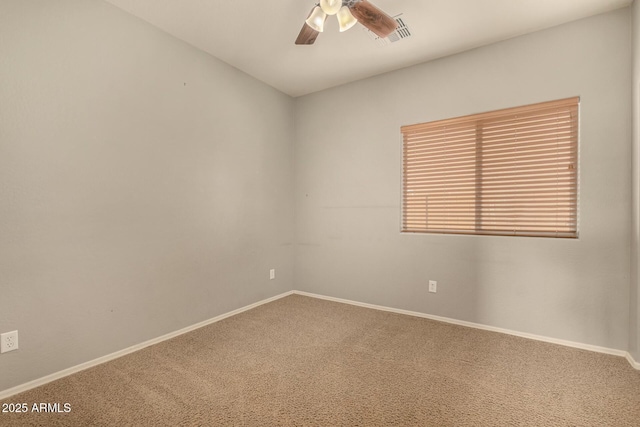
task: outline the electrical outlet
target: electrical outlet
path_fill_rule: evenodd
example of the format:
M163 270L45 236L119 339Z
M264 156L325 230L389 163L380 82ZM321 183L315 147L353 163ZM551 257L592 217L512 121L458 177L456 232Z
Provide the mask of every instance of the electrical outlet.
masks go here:
M275 269L270 269L270 280L274 280L275 278Z
M18 350L18 330L1 334L0 335L0 353L5 353L11 351Z
M429 280L429 292L434 293L438 292L437 291L437 281L431 280Z

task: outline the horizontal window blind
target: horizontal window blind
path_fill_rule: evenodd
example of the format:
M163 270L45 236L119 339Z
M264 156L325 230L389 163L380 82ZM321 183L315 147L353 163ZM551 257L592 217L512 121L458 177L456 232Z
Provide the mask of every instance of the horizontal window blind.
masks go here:
M566 99L433 122L402 127L403 141L403 196L402 231L407 232L540 236L577 238L578 160L578 116L579 98Z

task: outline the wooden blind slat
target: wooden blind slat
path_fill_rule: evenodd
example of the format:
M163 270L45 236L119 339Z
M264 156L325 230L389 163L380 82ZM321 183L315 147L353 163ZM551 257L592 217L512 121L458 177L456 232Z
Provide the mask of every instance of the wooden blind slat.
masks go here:
M513 168L508 169L496 168L482 173L482 180L486 181L524 179L527 177L561 177L575 174L576 170L566 166L553 168L529 168L525 171L518 171ZM471 179L475 181L476 176L461 168L453 171L439 171L442 173L415 173L407 177L413 183L436 181L440 180L448 182L463 179Z
M445 201L439 203L437 202L429 202L429 210L437 211L439 209L455 209L460 206L476 206L473 203L473 198L466 201L457 202ZM571 205L570 203L551 203L540 201L531 206L531 210L540 209L546 209L551 208L555 210L565 208L570 209ZM417 211L426 212L427 210L426 206L416 205L407 207L407 212ZM529 208L529 203L523 203L517 204L509 203L508 206L513 209L521 208ZM483 205L487 208L503 208L502 204L498 203L489 203Z
M524 158L524 154L532 155L531 159L539 158L542 155L551 154L551 157L542 157L541 160L545 160L550 158L554 158L570 160L575 158L576 147L556 147L552 149L538 149L538 154L534 150L538 147L528 150L524 147L522 151L512 149L505 152L487 150L486 156L484 153L482 157L496 160L505 159L515 161L519 159ZM403 158L406 163L420 163L428 159L428 163L434 163L439 160L446 159L454 160L458 161L471 159L475 159L477 155L475 151L466 150L463 152L456 152L457 150L450 153L442 152L427 154L418 153L414 157L410 153L406 153ZM548 164L548 162L543 162L543 164Z
M546 164L543 163L535 165L523 167L508 165L497 166L492 168L483 170L484 176L490 176L494 174L507 173L512 172L524 174L537 171L541 173L545 173L565 171L569 170L576 171L571 168L572 164L570 161L564 163ZM474 175L475 171L469 170L468 168L457 166L431 167L428 172L418 170L405 173L408 179L417 178L425 176L439 176L445 172L448 176L457 176Z
M578 145L578 119L579 97L402 127L403 141L403 208L402 229L406 232L513 235L555 237L577 237Z
M549 163L544 161L549 159L537 159L539 160L521 161L508 163L502 162L503 164L497 163L492 167L496 168L503 167L512 167L516 164L519 166L536 166L540 165L545 166L549 166ZM444 165L441 165L437 162L431 162L430 167L445 166L454 167L462 165L469 162L458 162L454 160L448 162ZM565 164L574 164L575 160L575 156L573 152L571 155L567 156L563 159L555 159L555 164L561 164L560 161L564 161ZM429 162L406 162L405 160L404 164L405 168L410 165L416 166L422 164L429 164ZM487 165L484 167L487 168Z

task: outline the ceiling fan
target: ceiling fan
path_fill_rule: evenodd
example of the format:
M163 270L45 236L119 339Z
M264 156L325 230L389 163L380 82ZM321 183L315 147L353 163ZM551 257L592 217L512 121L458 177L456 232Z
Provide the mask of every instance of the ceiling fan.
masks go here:
M390 35L397 27L397 22L391 17L368 1L369 0L320 0L320 4L315 5L304 24L295 42L296 45L313 45L320 32L323 32L324 27L324 23L328 15L336 15L340 26L340 32L346 31L352 27L358 22L380 37L384 38Z

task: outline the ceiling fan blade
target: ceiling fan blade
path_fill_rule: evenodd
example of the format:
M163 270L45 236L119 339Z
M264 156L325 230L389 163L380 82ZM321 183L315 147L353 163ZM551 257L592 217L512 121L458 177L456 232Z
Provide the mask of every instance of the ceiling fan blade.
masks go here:
M380 37L384 38L390 35L396 29L398 24L394 19L378 8L366 0L355 3L350 9L352 14L361 24Z
M305 22L295 42L296 45L310 45L314 44L319 34L319 32L313 28L308 25L305 19ZM313 15L316 5L311 10L307 18L307 20ZM325 18L326 21L326 15Z
M316 40L319 34L320 33L312 28L305 22L295 42L296 45L313 45Z

